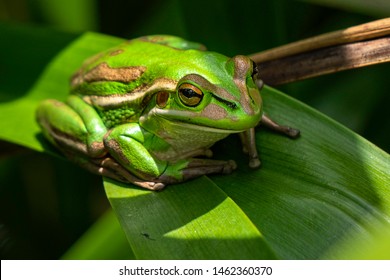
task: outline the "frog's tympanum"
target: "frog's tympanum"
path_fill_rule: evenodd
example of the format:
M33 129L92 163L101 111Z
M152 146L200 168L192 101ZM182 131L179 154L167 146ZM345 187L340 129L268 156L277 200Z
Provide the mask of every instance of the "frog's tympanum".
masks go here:
M69 158L92 172L124 182L131 183L148 189L159 190L167 185L180 182L207 174L217 173L228 174L236 168L235 162L210 159L212 155L210 148L213 144L233 133L239 133L246 152L249 156L249 166L256 169L260 164L255 144L254 129L261 123L293 138L300 134L298 130L276 124L262 111L262 100L259 91L262 83L258 76L256 64L247 57L239 55L232 58L213 52L206 51L202 45L171 36L148 36L128 41L114 48L99 54L87 60L71 79L71 91L66 101L44 100L37 109L37 119L45 137Z

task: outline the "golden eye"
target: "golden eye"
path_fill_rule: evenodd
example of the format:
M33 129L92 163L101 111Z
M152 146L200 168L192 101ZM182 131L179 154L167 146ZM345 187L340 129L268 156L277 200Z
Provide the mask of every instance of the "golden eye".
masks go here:
M203 97L203 93L200 89L193 85L188 83L184 83L179 86L178 92L179 96L179 97L183 104L190 107L194 107L200 104L201 101Z

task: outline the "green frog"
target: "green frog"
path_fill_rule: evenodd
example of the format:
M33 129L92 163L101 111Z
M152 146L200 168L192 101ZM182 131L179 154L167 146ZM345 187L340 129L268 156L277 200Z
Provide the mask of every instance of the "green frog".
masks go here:
M70 94L65 102L54 100L44 100L37 109L36 117L45 137L67 157L87 169L97 174L152 190L161 190L167 185L181 182L207 174L228 174L236 169L236 163L232 160L213 160L210 148L214 143L234 133L239 134L243 144L243 150L248 154L250 167L255 168L261 166L255 143L255 127L261 123L293 138L299 136L299 130L277 124L263 113L260 92L263 83L259 78L256 64L246 56L238 55L231 58L215 52L207 51L203 45L172 36L155 35L134 39L89 58L72 77Z

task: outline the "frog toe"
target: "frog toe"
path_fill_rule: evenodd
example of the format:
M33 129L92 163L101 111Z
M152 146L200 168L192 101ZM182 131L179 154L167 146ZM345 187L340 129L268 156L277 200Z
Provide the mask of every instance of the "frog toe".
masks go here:
M223 168L223 169L221 173L224 174L229 174L233 172L233 171L237 169L237 165L235 161L234 160L230 160L228 161L227 161Z
M258 159L260 158L251 158L249 161L249 167L252 169L256 169L260 167L261 163L262 162Z

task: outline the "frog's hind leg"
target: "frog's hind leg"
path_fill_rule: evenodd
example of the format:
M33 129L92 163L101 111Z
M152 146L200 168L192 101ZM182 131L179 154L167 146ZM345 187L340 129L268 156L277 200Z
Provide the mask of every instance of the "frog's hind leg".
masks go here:
M273 131L283 134L289 137L294 139L299 137L300 133L301 132L297 129L291 127L278 124L265 114L263 114L260 124L272 130Z
M45 137L54 145L63 151L72 151L73 153L92 158L96 158L103 157L106 153L103 142L103 137L106 132L105 126L88 123L94 121L93 117L90 119L93 121L88 121L88 117L84 115L88 112L92 114L97 114L92 107L88 107L82 100L81 102L73 100L72 102L68 104L55 100L46 100L41 103L37 109L36 115L37 121L40 126ZM77 104L79 102L79 107Z
M223 160L203 159L197 158L193 158L188 161L182 166L182 162L173 163L169 164L166 171L158 178L158 181L168 184L179 183L205 175L214 174L230 174L237 168L237 164L232 160L225 161ZM180 174L180 176L176 175Z
M70 97L66 103L54 100L45 100L39 106L36 113L37 120L42 129L44 136L54 145L61 150L64 155L73 162L95 174L111 178L126 183L131 183L146 189L155 190L159 190L165 187L165 184L158 182L154 182L140 179L132 174L109 155L104 145L103 140L106 130L95 110L77 97Z
M71 108L64 103L56 100L44 100L39 106L36 113L36 118L46 139L50 141L55 146L62 150L70 150L80 154L87 154L87 148L85 142L84 136L87 132L83 126L80 116L74 112Z
M114 159L110 157L106 157L101 159L96 159L90 160L85 162L83 167L96 174L116 180L122 182L126 183L130 183L143 188L156 191L161 190L167 186L163 183L143 180L137 177L132 174L122 166Z
M68 150L63 150L63 154L74 163L86 170L97 175L110 178L120 182L133 184L140 187L147 189L156 191L161 190L165 188L166 184L159 182L155 182L151 181L143 180L137 177L132 174L121 165L113 158L108 155L101 158L91 158L85 157Z

